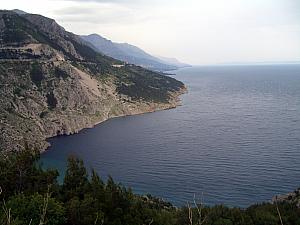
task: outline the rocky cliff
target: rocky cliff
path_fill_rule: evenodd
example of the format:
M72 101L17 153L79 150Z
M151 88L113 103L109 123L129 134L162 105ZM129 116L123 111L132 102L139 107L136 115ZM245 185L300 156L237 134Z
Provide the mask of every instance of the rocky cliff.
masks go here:
M48 147L47 138L59 135L69 135L113 117L126 115L130 115L175 107L178 103L178 96L186 90L182 82L133 65L127 65L122 62L98 53L91 48L78 36L66 31L53 20L39 15L28 14L20 15L10 11L0 11L0 128L1 132L0 141L0 151L17 151L28 145L33 148L44 150Z

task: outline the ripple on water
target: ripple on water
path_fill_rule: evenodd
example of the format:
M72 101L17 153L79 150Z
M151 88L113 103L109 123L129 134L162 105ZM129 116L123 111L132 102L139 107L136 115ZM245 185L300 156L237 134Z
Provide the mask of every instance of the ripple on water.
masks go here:
M203 192L205 204L218 204L222 203L232 206L247 206L253 203L270 200L274 194L290 192L300 185L300 65L278 65L276 66L238 66L200 67L185 69L178 71L176 78L183 81L189 87L189 92L183 96L183 106L171 110L136 116L113 119L73 136L54 138L50 140L52 145L47 153L42 155L42 160L45 166L58 166L62 171L65 166L65 160L70 153L74 153L83 159L89 168L94 167L104 178L109 174L126 186L130 186L138 193L150 193L164 198L178 205L182 205L192 200L195 193L200 198Z

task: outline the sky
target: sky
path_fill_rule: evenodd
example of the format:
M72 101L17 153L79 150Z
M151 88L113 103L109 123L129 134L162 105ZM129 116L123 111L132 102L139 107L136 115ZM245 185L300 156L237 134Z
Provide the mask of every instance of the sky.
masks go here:
M30 13L41 14L54 19L67 30L77 34L88 34L95 33L117 42L126 42L137 46L154 55L169 57L174 57L184 62L196 65L238 63L261 63L295 61L300 61L300 0L38 0L1 0L1 9L20 9Z

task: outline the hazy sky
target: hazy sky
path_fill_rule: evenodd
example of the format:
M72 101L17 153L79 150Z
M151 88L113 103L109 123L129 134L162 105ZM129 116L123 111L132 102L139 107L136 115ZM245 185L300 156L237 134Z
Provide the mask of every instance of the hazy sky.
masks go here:
M32 13L38 13L53 18L69 31L79 34L97 33L114 41L131 43L140 47L152 54L173 57L192 64L204 64L250 62L283 61L300 61L300 0L38 0L1 0L1 9L12 9L17 8Z

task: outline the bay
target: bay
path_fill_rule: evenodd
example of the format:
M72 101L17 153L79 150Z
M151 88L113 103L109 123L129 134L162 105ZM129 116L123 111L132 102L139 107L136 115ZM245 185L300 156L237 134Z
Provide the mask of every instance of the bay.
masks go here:
M132 187L135 193L143 194L149 193L181 206L193 200L194 194L199 197L203 195L206 205L223 204L230 206L246 207L257 202L268 201L276 194L286 193L300 187L300 65L249 65L231 66L206 66L181 69L176 72L175 78L184 82L188 88L188 93L182 96L182 106L175 109L140 115L112 119L98 125L92 129L86 129L75 135L50 138L51 147L41 157L41 161L45 167L58 167L62 175L65 169L67 156L74 154L83 159L88 168L94 168L105 180L109 174L117 181L128 187Z

